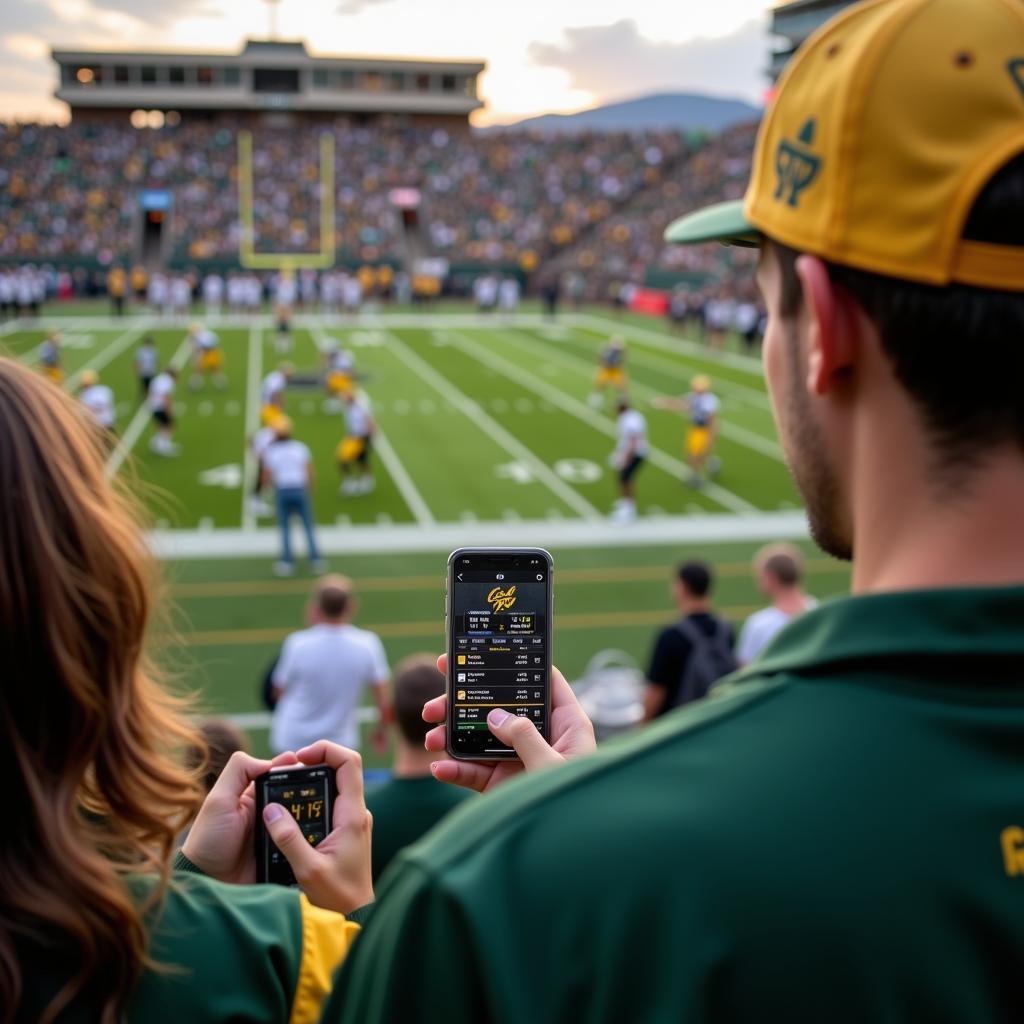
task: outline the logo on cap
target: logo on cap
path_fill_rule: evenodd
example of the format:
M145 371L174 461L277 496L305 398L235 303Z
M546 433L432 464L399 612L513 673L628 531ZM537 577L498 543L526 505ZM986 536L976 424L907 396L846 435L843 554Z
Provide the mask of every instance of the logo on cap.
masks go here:
M777 185L773 198L777 200L783 200L793 207L797 207L802 193L815 179L820 168L821 159L811 151L816 127L815 119L808 119L799 132L797 141L782 139L777 149L775 162L777 177Z
M1015 58L1008 63L1007 67L1012 79L1023 95L1024 93L1024 58Z

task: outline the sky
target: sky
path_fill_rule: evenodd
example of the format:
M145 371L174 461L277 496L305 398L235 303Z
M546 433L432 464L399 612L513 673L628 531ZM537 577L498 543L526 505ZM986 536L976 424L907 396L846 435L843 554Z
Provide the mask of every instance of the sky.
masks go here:
M694 91L758 101L762 98L769 45L766 0L537 0L278 0L279 36L305 39L311 52L321 55L387 55L481 59L489 65L479 84L486 107L473 116L475 125L505 123L539 113L575 111L610 101L661 91ZM269 8L259 0L4 0L0 6L0 120L65 120L65 107L52 98L56 70L49 57L49 47L236 51L246 37L266 38L269 30Z

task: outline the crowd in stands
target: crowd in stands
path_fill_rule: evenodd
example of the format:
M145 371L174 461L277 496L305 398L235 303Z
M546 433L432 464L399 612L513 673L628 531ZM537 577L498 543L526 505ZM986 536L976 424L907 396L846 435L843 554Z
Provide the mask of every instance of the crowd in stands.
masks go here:
M750 162L757 126L751 122L731 127L698 147L670 174L657 177L621 208L602 220L587 237L557 260L562 269L580 274L590 298L612 297L625 283L642 283L650 269L663 272L667 281L674 275L684 275L691 282L708 280L710 288L726 284L732 287L748 278L753 256L746 250L716 246L687 248L665 244L663 236L666 225L677 215L713 202L741 198L749 176Z
M634 194L660 180L688 151L682 136L671 132L550 136L525 133L456 136L441 129L362 127L340 121L330 127L335 156L336 247L346 259L372 263L404 256L402 214L389 197L393 188L417 188L421 194L420 229L433 252L452 261L533 266L551 251L567 244L608 217ZM83 259L107 265L133 253L139 227L139 191L145 188L171 191L173 198L170 216L174 259L183 262L237 257L240 231L237 141L234 129L219 124L189 123L156 131L78 123L67 126L16 124L0 126L0 260L20 259L58 263ZM252 202L256 248L265 252L319 251L320 143L323 128L258 128L252 150Z

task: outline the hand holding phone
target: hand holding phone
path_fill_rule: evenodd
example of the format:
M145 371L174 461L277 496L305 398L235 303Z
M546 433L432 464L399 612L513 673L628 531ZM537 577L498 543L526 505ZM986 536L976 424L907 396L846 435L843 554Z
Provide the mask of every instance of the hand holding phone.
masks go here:
M312 768L285 767L256 779L257 826L255 830L258 875L262 880L298 885L313 904L346 914L373 901L371 862L371 819L364 800L361 756L356 752L325 740L297 751L297 758ZM330 810L320 805L321 793L330 803Z
M447 622L447 749L452 758L463 760L515 760L519 755L489 728L488 715L494 710L528 720L545 741L549 736L552 633L552 586L553 564L550 553L538 548L464 548L454 551L448 559Z
M257 758L238 750L231 757L204 801L182 847L182 853L205 874L220 881L233 884L253 884L256 880L256 868L252 840L255 816L254 780L275 765L299 763L293 752L282 753L271 761Z
M457 760L439 760L432 765L433 774L438 780L482 792L486 792L524 771L535 771L592 753L597 747L592 723L580 705L570 685L560 671L552 667L550 744L539 735L533 735L517 726L511 717L501 724L492 727L503 741L515 748L519 760L480 763ZM424 720L437 726L426 735L425 746L429 751L444 752L447 748L446 726L448 701L445 694L428 702L423 709ZM438 669L444 674L447 669L447 654L438 658Z

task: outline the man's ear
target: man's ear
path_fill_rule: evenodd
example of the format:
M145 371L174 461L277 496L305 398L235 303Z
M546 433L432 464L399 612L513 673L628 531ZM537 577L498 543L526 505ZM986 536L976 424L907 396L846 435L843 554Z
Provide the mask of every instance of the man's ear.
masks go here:
M856 361L858 351L859 321L856 307L845 291L831 281L826 264L816 256L804 254L797 258L796 270L802 286L805 310L808 317L808 376L807 385L812 394L822 396L832 391L838 382L848 376Z

